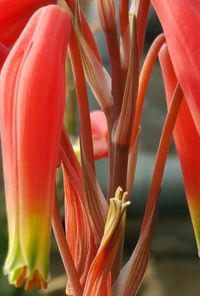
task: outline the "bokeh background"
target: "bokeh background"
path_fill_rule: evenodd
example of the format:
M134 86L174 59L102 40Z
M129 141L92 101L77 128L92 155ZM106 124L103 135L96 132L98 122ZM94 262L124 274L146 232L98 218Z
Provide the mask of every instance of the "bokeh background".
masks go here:
M166 168L161 192L156 224L150 260L144 280L138 295L143 296L167 296L171 295L182 296L200 296L199 282L200 274L200 263L198 257L184 192L182 178L180 168L175 149L174 144L172 143ZM148 190L151 179L151 175L156 151L166 112L164 89L159 64L156 62L150 83L145 102L141 126L141 130L139 144L139 151L135 182L133 188L132 199L132 203L128 210L128 218L125 246L125 263L129 257L137 241L145 205ZM35 296L44 295L55 296L65 295L64 288L65 290L66 277L54 238L52 238L51 265L51 281L48 289L43 292L34 291L30 293L24 292L23 289L14 289L8 285L7 280L2 273L2 268L0 268L0 295L5 296L17 296L30 295ZM84 0L80 2L95 32L95 36L106 67L109 71L109 66L105 42L102 32L99 29L99 25L94 0ZM2 169L1 167L0 172L0 265L1 267L6 256L7 242L7 231L4 199ZM68 73L68 109L65 120L69 128L69 132L73 135L77 133L76 116L76 105L74 88L72 78L70 74L70 65L67 65ZM147 29L145 47L145 54L147 51L152 41L162 30L153 10L151 10ZM107 185L107 160L104 159L96 163L98 179L105 193ZM89 90L91 110L99 108L91 92ZM58 187L61 188L62 180L58 173ZM60 189L60 197L62 200L62 192Z

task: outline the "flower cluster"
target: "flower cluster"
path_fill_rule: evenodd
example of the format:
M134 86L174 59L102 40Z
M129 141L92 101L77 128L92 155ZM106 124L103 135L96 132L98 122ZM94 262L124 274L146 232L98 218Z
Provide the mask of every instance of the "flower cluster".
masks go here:
M198 29L200 22L200 1L120 0L118 5L112 0L96 0L101 30L104 32L110 63L110 75L105 68L92 32L77 0L65 0L65 5L61 8L56 0L16 0L14 5L12 0L0 0L0 132L2 152L9 242L7 255L4 266L4 273L8 276L10 283L18 287L24 285L26 290L46 288L49 274L49 257L51 234L52 228L54 233L68 278L65 293L76 296L126 296L135 295L141 283L148 262L157 205L164 169L171 140L174 137L182 169L187 199L199 253L200 247L200 104L199 96L200 80L199 70L200 66L200 33ZM139 238L131 256L126 265L122 268L123 245L126 221L126 210L130 202L137 160L137 147L140 130L140 121L146 92L153 66L158 57L165 85L168 110L158 149ZM64 121L66 94L66 58L71 61L78 105L79 144L77 150L73 149ZM165 32L155 39L143 63L142 62L144 39L150 3L154 8ZM95 160L105 157L109 160L109 177L106 200L97 179L95 169ZM56 172L58 167L62 168L65 217L65 231L63 227L57 200L56 187ZM87 90L88 83L101 109L90 113Z

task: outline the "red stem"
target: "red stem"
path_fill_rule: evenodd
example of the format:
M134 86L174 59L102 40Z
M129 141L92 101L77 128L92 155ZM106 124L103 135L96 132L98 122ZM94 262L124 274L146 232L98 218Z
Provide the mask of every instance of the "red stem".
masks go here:
M59 250L63 263L65 269L69 279L72 290L74 296L82 296L83 292L78 276L68 245L66 239L64 230L62 225L62 221L60 216L58 204L57 200L57 196L55 199L54 205L52 222L53 230Z
M94 38L92 32L86 19L81 9L80 10L80 14L82 26L83 32L82 32L84 36L85 39L92 50L96 57L102 65L102 62L101 57L99 52ZM65 1L71 10L74 16L75 16L76 4L77 0L65 0Z
M132 142L131 146L135 143L135 139L138 133L138 127L140 123L141 115L143 107L145 97L148 85L152 71L153 67L158 56L159 51L163 44L164 44L165 40L164 34L161 34L156 38L152 44L143 64L139 80L139 85L138 96L136 104L136 110L134 123L134 127L132 137Z
M112 111L115 113L115 119L120 110L122 99L122 75L120 57L120 53L117 32L117 27L115 9L115 0L97 0L97 5L101 24L106 40L111 68L112 84L112 93L115 105L115 110Z
M140 2L138 10L137 25L138 33L138 37L139 55L141 61L143 49L144 44L144 40L145 36L146 28L148 17L149 8L150 4L150 0L140 0Z
M76 35L73 29L72 30L70 44L69 43L70 49L71 59L73 70L78 101L79 114L80 124L81 144L85 155L90 164L91 168L95 171L93 148L90 117L88 98L85 77L83 67Z
M129 0L120 0L120 34L122 38L125 33L129 25Z
M169 149L170 144L173 133L174 128L182 100L183 94L182 90L179 84L177 84L174 93L165 122L162 133L159 145L157 152L151 184L148 196L145 212L142 225L141 231L144 229L148 222L149 218L152 214L152 211L154 211L156 203L158 199L165 166Z

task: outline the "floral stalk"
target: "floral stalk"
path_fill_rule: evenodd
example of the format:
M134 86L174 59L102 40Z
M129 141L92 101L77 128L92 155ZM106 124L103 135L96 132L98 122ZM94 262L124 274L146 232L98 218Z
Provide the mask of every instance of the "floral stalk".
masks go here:
M82 288L79 279L70 250L66 240L66 236L63 229L62 221L60 216L58 203L57 201L57 197L56 197L54 205L52 220L53 229L54 233L59 249L66 272L70 281L71 289L73 293L73 295L80 296L83 294Z
M179 84L177 84L173 94L173 96L165 122L161 136L155 162L152 178L152 180L149 192L146 206L142 226L142 231L146 225L149 218L155 210L155 206L158 199L161 188L161 184L168 153L173 133L173 131L176 121L182 100L183 94L182 90Z

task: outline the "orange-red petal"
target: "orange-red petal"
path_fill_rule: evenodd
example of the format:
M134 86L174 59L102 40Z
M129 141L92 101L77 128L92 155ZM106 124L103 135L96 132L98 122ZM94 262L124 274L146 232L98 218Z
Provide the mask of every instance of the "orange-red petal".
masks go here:
M197 29L200 27L200 1L188 0L169 0L165 1L157 0L150 0L161 22L165 35L171 59L177 79L180 84L185 96L186 101L199 134L200 134L200 102L199 98L200 88L200 77L199 73L200 65L200 30Z
M186 193L188 204L193 225L198 248L200 251L200 152L200 137L198 133L189 109L188 107L187 100L184 98L179 112L174 131L174 137L177 150L181 165ZM166 45L164 45L161 50L159 57L161 64L165 85L167 101L168 105L169 105L177 80Z
M17 39L24 28L26 24L34 12L41 7L44 6L51 4L55 4L58 2L55 0L15 0L14 2L11 0L0 0L0 42L1 42L7 46L12 46L13 44Z

